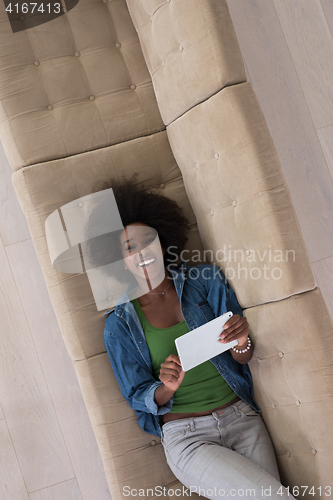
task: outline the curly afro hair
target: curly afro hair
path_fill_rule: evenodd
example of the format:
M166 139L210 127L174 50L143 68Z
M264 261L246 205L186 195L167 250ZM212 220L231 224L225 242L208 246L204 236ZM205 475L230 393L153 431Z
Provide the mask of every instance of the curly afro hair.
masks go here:
M101 188L95 188L93 192L96 192L112 188L120 215L124 227L134 223L143 223L156 230L158 234L161 245L165 250L164 260L165 266L175 262L175 255L179 256L185 245L190 227L190 223L176 202L158 193L149 191L140 185L137 181L138 174L134 174L129 180L124 177L120 180L111 179L103 183ZM119 239L119 235L113 236L112 245L109 235L104 235L89 242L90 251L94 264L98 267L112 261L120 261L122 257ZM94 224L102 216L97 205L89 219L89 224ZM123 282L121 275L125 275L122 267L115 277Z

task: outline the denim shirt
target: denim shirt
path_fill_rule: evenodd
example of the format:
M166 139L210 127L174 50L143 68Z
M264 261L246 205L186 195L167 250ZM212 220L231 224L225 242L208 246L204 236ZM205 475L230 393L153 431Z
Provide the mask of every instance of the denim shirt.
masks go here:
M163 383L153 377L151 360L149 351L142 326L132 303L121 298L122 303L114 308L106 319L104 334L104 340L114 373L119 384L123 396L136 413L139 424L144 431L161 437L162 416L172 409L173 397L163 406L158 407L154 400L155 390ZM192 330L229 311L242 316L242 310L237 301L235 294L227 282L222 272L217 266L210 265L186 266L183 261L178 267L172 269L168 269L174 281L175 288L181 304L181 310L188 328ZM238 363L228 350L210 360L235 393L256 411L260 412L259 407L253 402L253 389L252 378L247 364Z

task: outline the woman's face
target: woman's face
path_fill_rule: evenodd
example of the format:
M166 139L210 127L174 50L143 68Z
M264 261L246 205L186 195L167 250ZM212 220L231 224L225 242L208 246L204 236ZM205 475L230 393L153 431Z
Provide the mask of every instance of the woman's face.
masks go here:
M121 249L125 265L135 278L139 285L141 290L148 292L157 287L164 280L165 273L163 257L164 251L161 246L156 230L142 223L134 223L125 227L120 236Z

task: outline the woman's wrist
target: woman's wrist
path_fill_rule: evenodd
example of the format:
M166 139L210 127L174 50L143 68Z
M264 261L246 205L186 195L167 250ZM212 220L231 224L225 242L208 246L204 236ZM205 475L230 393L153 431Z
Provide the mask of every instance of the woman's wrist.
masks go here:
M253 346L251 341L249 337L248 336L246 343L242 344L239 344L230 349L231 352L234 359L240 363L243 364L247 363L252 357L253 351Z
M161 384L163 385L158 386L155 392L154 398L155 402L159 407L164 405L170 400L173 395L175 391L169 388L163 383Z
M248 347L249 343L251 344L251 341L249 337L247 337L245 341L241 344L240 342L238 345L234 346L235 349L240 350L244 349Z

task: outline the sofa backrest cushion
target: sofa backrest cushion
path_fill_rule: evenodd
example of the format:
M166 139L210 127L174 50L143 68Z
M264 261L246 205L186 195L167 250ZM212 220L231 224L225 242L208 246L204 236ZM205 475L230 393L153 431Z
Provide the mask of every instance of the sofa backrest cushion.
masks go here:
M0 44L0 71L1 75L0 96L0 132L6 154L14 170L37 163L65 157L123 142L165 129L158 109L150 76L143 57L138 37L128 12L125 0L107 2L87 0L79 3L65 15L32 29L12 33L4 3L0 4L1 33Z
M246 81L245 68L226 0L127 0L128 7L135 26L138 32L145 59L152 78L161 114L165 125L170 123L189 109L208 98L222 88Z

